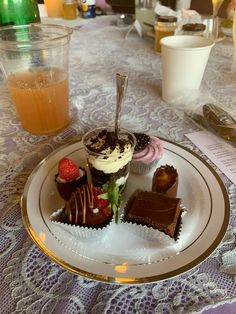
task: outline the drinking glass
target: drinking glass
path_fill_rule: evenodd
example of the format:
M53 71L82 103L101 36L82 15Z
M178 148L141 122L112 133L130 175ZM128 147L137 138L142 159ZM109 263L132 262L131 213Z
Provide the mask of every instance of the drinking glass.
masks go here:
M68 77L68 54L70 35L72 31L70 28L58 25L36 24L28 24L30 25L9 26L0 28L0 65L4 74L10 96L21 121L23 128L32 133L39 134L46 134L60 130L67 126L69 122L69 100Z
M62 17L63 13L63 1L61 0L44 0L44 2L48 16L51 17Z
M40 16L37 1L35 0L11 0L5 1L1 0L0 3L0 26L10 25L14 24L15 25L23 25L31 23L39 23L40 21Z
M212 32L213 40L215 40L216 41L218 37L219 24L218 21L218 13L221 6L224 0L212 0L213 10L213 25Z

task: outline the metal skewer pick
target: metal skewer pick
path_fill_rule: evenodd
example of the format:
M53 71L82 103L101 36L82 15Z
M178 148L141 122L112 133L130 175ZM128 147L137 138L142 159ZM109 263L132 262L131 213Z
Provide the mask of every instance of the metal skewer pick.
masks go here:
M120 117L121 107L123 103L125 93L127 88L128 82L128 76L124 75L120 73L116 73L116 84L117 94L116 107L115 126L115 136L118 137L118 135L120 128Z

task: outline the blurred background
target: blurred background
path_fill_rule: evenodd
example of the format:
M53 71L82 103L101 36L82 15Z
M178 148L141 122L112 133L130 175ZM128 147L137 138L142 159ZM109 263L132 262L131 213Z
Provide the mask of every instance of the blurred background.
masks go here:
M105 3L109 4L112 8L114 12L121 13L121 12L126 13L130 13L130 14L134 13L135 8L135 0L96 0L96 5L99 7L103 8L104 4ZM207 15L212 13L212 0L192 0L191 3L191 9L195 10L201 14ZM226 9L230 1L231 0L225 0L222 5L219 12L219 16L221 17L225 17L226 15ZM164 5L173 8L171 9L175 9L176 4L177 0L160 0L159 2ZM145 0L141 0L137 1L136 2L145 2ZM151 2L151 1L146 0L146 3Z
M121 13L134 14L135 12L135 0L96 0L96 6L100 8L105 11L110 9L115 13ZM191 0L191 9L195 10L201 14L205 15L212 14L212 0ZM176 3L179 0L159 0L160 3L173 9L175 9ZM224 1L219 11L219 16L222 17L226 17L226 9L230 1L231 0L224 0ZM145 3L155 2L157 1L151 0L136 0L136 2ZM43 4L45 0L38 0L38 3Z

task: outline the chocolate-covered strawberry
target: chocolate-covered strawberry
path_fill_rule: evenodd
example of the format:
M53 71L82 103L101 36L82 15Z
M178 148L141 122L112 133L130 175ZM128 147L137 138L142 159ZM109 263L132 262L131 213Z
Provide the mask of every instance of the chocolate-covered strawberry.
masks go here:
M101 228L107 225L111 220L113 216L117 217L118 210L121 201L119 188L117 184L113 182L110 182L102 187L96 187L91 184L86 184L81 186L74 191L68 201L66 202L60 221L71 225L88 227L95 228Z
M63 199L68 200L70 197L72 192L78 187L87 182L87 179L85 170L74 163L71 159L67 158L64 158L59 161L58 168L58 174L56 174L55 178L55 182L59 193Z

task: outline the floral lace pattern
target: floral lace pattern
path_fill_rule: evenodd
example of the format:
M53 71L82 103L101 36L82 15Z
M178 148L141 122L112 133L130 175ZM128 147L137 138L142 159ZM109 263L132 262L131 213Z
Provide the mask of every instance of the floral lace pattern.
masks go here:
M221 177L230 195L231 215L229 226L226 235L216 251L201 264L190 271L175 278L155 283L139 285L118 285L101 283L75 275L63 269L52 261L31 241L22 224L20 208L20 200L27 178L38 162L58 147L93 127L113 124L116 98L115 85L115 72L123 72L129 76L129 84L122 112L121 126L130 130L152 133L177 142L207 158L183 135L200 129L185 116L182 108L194 109L209 101L221 104L230 111L236 106L235 89L236 77L231 74L230 69L233 56L233 49L231 38L216 44L212 51L205 74L197 103L184 103L174 108L161 100L161 58L153 50L153 42L151 38L140 38L134 30L124 39L127 28L119 28L110 24L114 17L100 17L84 25L73 33L71 43L70 71L71 122L69 127L60 133L48 136L35 136L23 130L12 106L1 74L0 79L1 108L0 123L0 143L1 147L0 170L0 225L0 259L1 293L0 308L2 313L112 313L200 313L205 309L227 302L232 302L236 300L235 269L230 261L235 248L236 218L236 188L208 159L208 161Z

